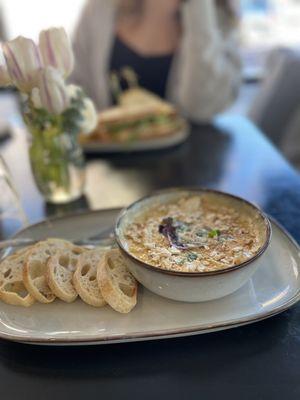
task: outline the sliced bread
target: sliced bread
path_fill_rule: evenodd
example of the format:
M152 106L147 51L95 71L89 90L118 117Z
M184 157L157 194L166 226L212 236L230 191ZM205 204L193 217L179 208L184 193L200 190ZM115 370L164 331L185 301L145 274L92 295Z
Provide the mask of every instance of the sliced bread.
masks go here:
M82 300L88 304L96 307L100 307L105 305L106 303L102 295L97 282L97 269L99 262L103 259L105 252L103 249L94 249L84 253L79 257L76 270L73 276L73 283L76 290Z
M97 273L97 280L103 297L108 304L115 310L121 313L128 313L133 309L137 302L137 283L135 279L128 270L126 266L126 261L118 249L113 249L108 251L99 263Z
M49 286L54 295L60 299L64 301L69 303L75 301L78 295L75 289L72 281L74 272L76 270L77 264L79 257L85 250L84 248L75 246L73 248L65 250L60 250L54 255L50 257L47 263L46 274L46 279Z
M65 240L51 238L40 242L33 246L26 257L23 270L23 282L29 293L37 300L42 303L50 303L55 300L55 296L48 285L46 279L46 270L48 259L60 250L70 250L73 246L73 244Z
M23 283L23 267L27 254L30 250L29 248L25 248L9 256L2 261L0 265L0 299L6 303L12 305L28 307L32 305L36 301L27 290Z

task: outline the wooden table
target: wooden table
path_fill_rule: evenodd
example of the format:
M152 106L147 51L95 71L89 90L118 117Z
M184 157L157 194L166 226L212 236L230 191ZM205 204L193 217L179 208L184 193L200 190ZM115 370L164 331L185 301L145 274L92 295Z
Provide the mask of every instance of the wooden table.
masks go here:
M264 399L300 399L299 367L300 363L300 306L295 306L291 310L266 321L228 331L186 338L149 342L90 347L56 348L38 347L0 342L0 396L11 400L30 399L80 399L84 398L123 399L214 399L227 398L243 400ZM240 117L231 116L219 118L214 126L193 126L191 138L184 144L166 151L124 155L109 155L88 159L86 198L67 206L45 206L34 185L28 165L24 131L17 116L12 112L9 116L16 126L14 139L3 144L1 151L10 166L25 209L32 223L51 214L60 214L88 207L94 208L122 206L156 189L174 186L203 186L216 188L240 195L258 204L267 212L279 220L290 233L300 242L300 181L299 176L257 129L248 121Z

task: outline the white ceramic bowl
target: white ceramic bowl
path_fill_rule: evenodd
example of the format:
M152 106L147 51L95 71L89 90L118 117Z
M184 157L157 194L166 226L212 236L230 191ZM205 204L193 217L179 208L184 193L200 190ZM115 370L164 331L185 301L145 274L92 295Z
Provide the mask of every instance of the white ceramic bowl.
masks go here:
M257 207L245 200L232 195L216 191L204 189L183 189L170 189L157 192L134 203L120 213L116 224L115 233L117 242L120 249L128 262L128 268L138 281L148 289L153 292L161 296L175 300L190 302L198 302L211 300L223 297L232 293L237 290L245 284L264 261L264 254L269 244L271 236L271 226L269 220ZM137 215L155 204L163 204L187 194L211 195L212 198L247 212L251 216L257 220L257 226L264 238L263 244L257 254L245 262L219 271L203 272L182 272L165 270L152 266L141 261L130 253L124 234L126 228Z

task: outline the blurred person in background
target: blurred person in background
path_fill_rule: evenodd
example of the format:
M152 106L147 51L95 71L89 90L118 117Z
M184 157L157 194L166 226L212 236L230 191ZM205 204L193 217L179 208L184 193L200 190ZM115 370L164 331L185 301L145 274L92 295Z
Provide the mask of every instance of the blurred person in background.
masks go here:
M110 72L120 72L123 67L131 67L137 75L140 86L174 103L187 117L200 121L208 121L231 104L237 95L240 83L241 66L237 41L238 16L236 2L228 0L88 0L78 24L74 39L74 45L76 64L72 80L84 87L88 95L93 99L100 110L110 106L113 98L110 87Z
M264 78L260 85L259 89L251 104L248 114L252 120L270 139L280 150L293 165L300 169L300 64L300 54L298 50L286 47L278 47L271 51L266 62L265 74Z
M5 20L4 22L3 10L1 2L0 3L0 42L7 40L6 27Z

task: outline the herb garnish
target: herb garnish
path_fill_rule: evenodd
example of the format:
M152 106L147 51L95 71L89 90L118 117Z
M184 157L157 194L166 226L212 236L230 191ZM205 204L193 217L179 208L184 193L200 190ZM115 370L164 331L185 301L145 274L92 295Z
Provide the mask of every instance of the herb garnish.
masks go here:
M196 253L188 253L187 256L187 260L190 262L197 260L198 256Z
M196 236L202 238L202 237L206 237L208 233L208 230L206 229L201 229L196 232Z
M163 234L168 240L171 246L173 246L178 249L180 250L184 250L188 249L188 245L181 243L179 239L177 234L176 227L174 224L174 221L172 217L168 217L168 218L163 219L161 224L159 226L159 233Z
M213 229L209 232L208 233L208 237L211 238L219 237L221 233L219 229Z
M186 224L175 220L171 216L163 219L158 229L161 234L165 236L168 240L170 245L180 250L186 250L192 247L198 247L202 245L202 243L185 243L180 240L180 233L188 232L189 228ZM209 229L204 228L197 231L195 235L203 239L206 237L213 238L218 237L222 234L219 229L213 229L207 228ZM198 258L195 253L189 253L188 257L190 262Z

